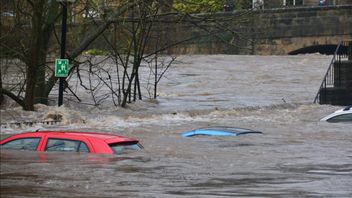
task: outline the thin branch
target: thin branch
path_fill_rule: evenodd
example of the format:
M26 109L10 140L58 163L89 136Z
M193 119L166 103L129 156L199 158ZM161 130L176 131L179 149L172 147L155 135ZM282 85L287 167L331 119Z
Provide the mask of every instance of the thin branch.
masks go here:
M23 98L22 98L18 96L17 96L10 91L7 90L3 88L0 88L0 93L6 95L12 99L21 106L24 107L25 107L25 104Z

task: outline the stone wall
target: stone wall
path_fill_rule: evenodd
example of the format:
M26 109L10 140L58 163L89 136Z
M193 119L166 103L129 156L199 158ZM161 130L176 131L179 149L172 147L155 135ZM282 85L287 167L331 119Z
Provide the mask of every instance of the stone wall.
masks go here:
M301 6L303 3L303 6L318 6L320 1L321 0L296 0L296 6ZM351 3L351 1L349 0L325 0L327 6L328 5L350 5ZM283 0L263 0L269 5L282 5ZM291 3L294 1L292 0L286 0L287 4Z
M305 7L285 9L282 8L278 9L260 10L253 12L247 24L238 25L237 21L235 20L239 13L225 13L216 16L220 21L226 19L227 23L223 23L224 27L234 32L240 32L237 37L228 33L219 31L218 33L211 36L205 36L204 30L189 24L181 23L173 27L170 32L162 37L166 42L171 42L185 38L193 37L197 38L169 50L170 53L206 53L215 54L219 53L232 54L260 54L265 55L274 54L278 55L287 54L295 50L309 46L318 45L336 44L342 40L352 40L352 6L327 6L325 7ZM211 24L200 24L201 27L209 28ZM233 22L230 21L233 17Z
M352 6L340 6L338 7L325 7L305 8L291 9L287 10L267 11L261 14L261 24L268 24L262 27L258 29L266 31L257 35L254 53L259 54L288 54L288 53L298 49L313 45L319 45L336 44L342 40L352 40Z
M169 47L161 53L182 54L247 54L270 55L284 55L299 49L311 46L328 45L335 45L342 40L352 40L352 5L348 6L303 7L286 9L282 8L264 10L218 13L215 14L210 17L206 15L198 15L190 20L179 21L175 24L166 21L174 20L169 18L155 26L153 30L153 36L149 39L150 43L148 46L149 51L154 50L157 44L160 48L172 45L176 43L181 43L173 47ZM112 41L117 41L117 45L126 41L119 30L121 29L116 25L109 30L111 31L104 34ZM103 49L109 47L102 36L96 40L89 48L94 48ZM72 27L69 32L78 32ZM209 20L201 20L207 18Z

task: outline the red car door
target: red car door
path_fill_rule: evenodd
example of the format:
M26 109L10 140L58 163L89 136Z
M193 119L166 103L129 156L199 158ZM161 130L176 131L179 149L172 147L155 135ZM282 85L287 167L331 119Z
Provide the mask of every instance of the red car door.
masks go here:
M62 133L48 133L44 135L40 144L38 147L38 151L46 151L47 149L48 141L51 140L59 140L66 141L64 140L72 141L76 141L82 143L84 143L88 149L90 153L94 153L95 151L94 147L93 146L89 140L85 137L83 137L75 135L70 135Z

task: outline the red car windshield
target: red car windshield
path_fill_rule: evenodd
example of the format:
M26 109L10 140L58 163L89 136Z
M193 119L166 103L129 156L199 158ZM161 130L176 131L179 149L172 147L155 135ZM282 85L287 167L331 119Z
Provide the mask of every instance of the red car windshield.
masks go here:
M138 143L138 141L132 141L128 142L124 142L116 143L109 144L110 148L112 149L115 154L122 154L130 151L139 150L143 148L141 144Z

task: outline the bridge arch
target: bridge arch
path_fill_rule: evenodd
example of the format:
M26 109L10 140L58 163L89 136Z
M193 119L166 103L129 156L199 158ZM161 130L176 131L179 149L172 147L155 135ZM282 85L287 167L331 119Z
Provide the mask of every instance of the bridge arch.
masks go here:
M335 52L338 45L336 44L326 44L324 45L313 45L305 47L300 48L292 51L287 54L291 55L304 54L314 53L318 53L328 55L333 55ZM341 46L339 49L338 54L346 53L347 51L347 46Z

